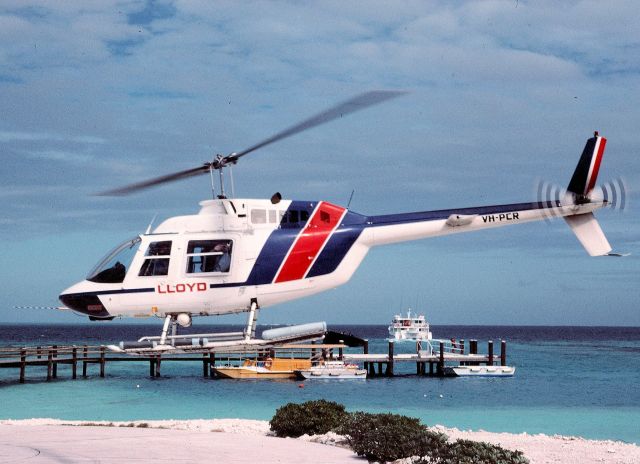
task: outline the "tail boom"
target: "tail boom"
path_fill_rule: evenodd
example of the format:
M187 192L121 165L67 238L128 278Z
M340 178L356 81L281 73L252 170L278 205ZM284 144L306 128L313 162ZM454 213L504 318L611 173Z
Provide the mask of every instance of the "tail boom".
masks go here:
M573 204L564 206L555 202L533 202L447 210L368 217L367 226L361 239L369 246L375 246L419 239L480 230L547 219L551 217L569 217L577 215L587 214L607 204L603 202L595 202L578 205Z

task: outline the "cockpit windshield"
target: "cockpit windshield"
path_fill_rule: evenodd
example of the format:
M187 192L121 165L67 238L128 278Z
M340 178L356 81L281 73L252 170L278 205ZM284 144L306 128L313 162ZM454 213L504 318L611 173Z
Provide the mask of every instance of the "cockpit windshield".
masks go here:
M128 268L137 250L137 246L141 240L138 236L124 242L116 247L103 258L92 270L87 277L87 280L98 283L119 283L123 282Z

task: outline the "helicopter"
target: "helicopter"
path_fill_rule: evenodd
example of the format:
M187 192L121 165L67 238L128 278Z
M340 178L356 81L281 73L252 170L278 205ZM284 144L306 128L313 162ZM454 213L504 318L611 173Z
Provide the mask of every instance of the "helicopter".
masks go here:
M200 166L100 193L104 195L125 195L162 184L205 174L210 174L213 190L216 171L219 177L219 194L212 199L201 201L199 213L168 218L153 229L123 242L106 255L89 273L86 278L63 291L58 297L65 307L95 320L110 320L116 317L157 317L165 319L160 343L166 342L168 328L190 327L193 317L248 312L244 341L253 339L260 309L319 293L347 283L372 247L451 234L475 231L560 217L565 220L590 256L611 255L611 247L593 214L595 210L611 204L605 189L596 188L596 182L607 140L596 132L587 141L566 191L554 198L534 202L379 215L364 215L326 201L285 200L278 192L269 199L234 198L225 196L223 172L254 151L303 131L404 94L400 91L381 90L363 93L300 122L242 151L218 156Z

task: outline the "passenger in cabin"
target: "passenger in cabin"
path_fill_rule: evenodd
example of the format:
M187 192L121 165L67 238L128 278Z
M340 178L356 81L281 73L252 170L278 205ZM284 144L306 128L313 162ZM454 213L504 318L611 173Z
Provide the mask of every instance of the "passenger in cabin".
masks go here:
M230 267L230 262L229 243L219 244L215 246L214 251L218 252L222 252L222 254L215 264L214 269L215 272L228 272Z

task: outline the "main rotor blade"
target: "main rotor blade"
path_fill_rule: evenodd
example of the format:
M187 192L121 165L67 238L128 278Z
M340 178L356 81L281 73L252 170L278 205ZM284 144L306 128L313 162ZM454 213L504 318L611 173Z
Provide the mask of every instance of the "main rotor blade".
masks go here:
M124 195L148 188L153 186L186 178L206 173L213 169L221 169L229 164L233 164L241 157L258 149L306 130L368 107L405 94L405 91L389 91L382 90L363 93L332 107L282 131L243 151L218 158L199 167L174 173L115 189L94 194L100 196L117 196Z
M133 184L123 187L94 194L97 196L119 196L124 195L160 184L175 181L209 172L209 163L208 163L198 167L170 174Z
M258 149L298 133L371 106L402 95L408 92L403 91L390 91L381 90L377 91L370 91L356 96L309 118L276 134L269 138L243 151L226 156L226 160L233 161Z

